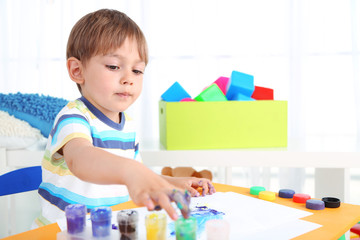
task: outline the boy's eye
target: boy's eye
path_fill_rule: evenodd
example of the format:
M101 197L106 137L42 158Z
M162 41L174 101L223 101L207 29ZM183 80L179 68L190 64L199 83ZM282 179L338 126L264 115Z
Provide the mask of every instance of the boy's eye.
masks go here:
M133 70L134 73L138 75L143 74L143 72L139 70L135 70L137 69Z
M116 70L121 69L117 66L113 65L106 65L107 68L111 70Z

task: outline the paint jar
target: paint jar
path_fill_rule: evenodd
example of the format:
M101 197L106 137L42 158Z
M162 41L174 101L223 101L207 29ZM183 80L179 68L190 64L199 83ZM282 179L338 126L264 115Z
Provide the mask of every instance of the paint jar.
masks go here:
M120 239L137 240L138 238L138 212L134 210L122 210L118 212L117 216L117 220L120 233L121 237Z
M227 240L229 239L230 226L228 222L226 220L220 219L213 219L206 222L206 228L207 240L216 240L220 239Z
M98 207L91 210L92 231L93 238L94 237L105 237L110 235L111 227L111 221L112 211L110 207Z
M147 240L166 240L166 236L167 220L166 214L162 213L152 213L145 216L145 220L146 232Z
M87 208L85 205L81 204L72 204L65 207L65 213L67 221L67 232L70 234L80 234L84 232L86 225L86 220Z
M189 219L181 218L179 218L175 223L176 240L196 240L197 222L196 218L192 217L187 218Z

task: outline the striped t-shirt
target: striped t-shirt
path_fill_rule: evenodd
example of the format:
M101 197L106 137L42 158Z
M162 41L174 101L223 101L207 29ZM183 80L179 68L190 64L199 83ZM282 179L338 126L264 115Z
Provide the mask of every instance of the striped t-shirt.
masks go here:
M34 222L39 226L46 225L64 217L64 210L67 205L77 203L81 203L86 205L88 210L100 206L112 206L129 200L129 195L125 185L101 185L82 181L71 173L62 155L57 152L69 141L75 138L84 138L91 142L94 146L120 156L141 161L139 153L138 142L133 121L125 114L121 112L121 120L119 124L114 122L108 118L83 97L79 99L70 102L60 111L55 120L52 131L50 133L44 156L42 162L42 175L43 179L38 191L41 197L42 213Z

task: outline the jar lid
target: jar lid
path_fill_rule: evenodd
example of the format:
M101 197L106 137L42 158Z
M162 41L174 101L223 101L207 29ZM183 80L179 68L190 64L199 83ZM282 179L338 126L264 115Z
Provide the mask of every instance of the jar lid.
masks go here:
M295 191L291 189L280 189L278 195L279 197L284 198L293 198L293 196L295 193Z
M320 200L312 199L310 199L306 201L306 208L314 210L323 210L325 207L324 201Z
M341 202L340 199L332 197L326 197L322 198L322 202L323 200L325 204L325 207L330 208L336 208L340 207Z
M311 199L310 195L306 194L299 193L295 194L293 196L293 201L297 203L306 203L307 200Z
M260 195L258 194L262 191L265 191L266 190L265 187L259 186L254 186L250 188L250 194L253 195Z

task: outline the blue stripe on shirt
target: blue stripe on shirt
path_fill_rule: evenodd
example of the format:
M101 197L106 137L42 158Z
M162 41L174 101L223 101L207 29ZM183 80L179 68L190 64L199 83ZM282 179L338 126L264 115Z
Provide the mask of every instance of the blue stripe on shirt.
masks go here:
M93 138L93 145L100 148L116 149L129 150L134 149L134 141L128 142L124 142L116 140L101 141L103 140L98 138Z
M96 138L102 139L103 141L110 140L117 140L125 142L135 141L135 132L123 132L115 130L108 130L99 132L96 128L92 126L91 128L92 134L93 137Z
M128 195L120 197L98 198L88 198L72 192L64 188L59 188L54 185L50 183L43 183L39 187L39 194L45 199L58 207L63 210L67 205L72 204L78 203L85 204L89 208L94 208L100 206L111 206L128 201L129 197Z
M65 115L59 119L59 120L56 125L55 129L53 133L52 140L51 144L53 145L56 143L59 132L61 132L62 128L67 125L76 123L84 126L89 129L89 134L90 132L90 126L86 119L80 115L73 114L71 115Z
M83 119L86 123L87 121L87 125L89 125L89 124L86 118L83 116L79 114L64 114L66 115L62 115L57 121L56 124L51 131L50 135L53 137L55 132L57 131L58 127L58 126L64 119L71 118L76 118Z

